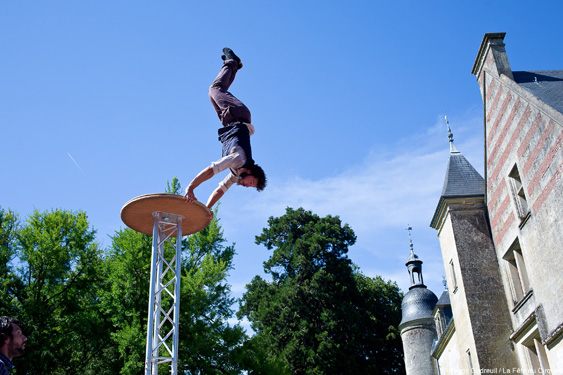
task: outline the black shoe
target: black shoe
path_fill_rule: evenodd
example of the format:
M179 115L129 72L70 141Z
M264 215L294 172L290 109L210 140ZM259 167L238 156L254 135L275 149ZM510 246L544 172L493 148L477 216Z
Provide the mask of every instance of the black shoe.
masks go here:
M222 60L235 60L238 64L238 69L240 69L244 66L243 65L239 57L229 48L225 47L222 51L223 51L224 55L221 56Z

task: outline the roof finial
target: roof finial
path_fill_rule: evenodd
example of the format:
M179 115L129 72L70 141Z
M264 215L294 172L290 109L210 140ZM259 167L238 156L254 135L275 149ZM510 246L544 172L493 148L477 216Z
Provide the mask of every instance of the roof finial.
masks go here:
M449 122L447 115L447 113L445 110L445 118L448 130L448 136L450 144L450 152L458 152L458 151L455 147L454 143L453 134L450 127Z
M447 291L448 290L447 281L445 276L442 276L443 281L442 282L444 286L444 289Z
M406 229L409 233L409 237L410 249L411 253L414 253L413 248L412 238L411 235L412 228L409 224Z
M450 127L448 118L447 113L448 112L444 111L445 115L445 118L448 130L448 134L449 142L452 143L453 143L453 135Z

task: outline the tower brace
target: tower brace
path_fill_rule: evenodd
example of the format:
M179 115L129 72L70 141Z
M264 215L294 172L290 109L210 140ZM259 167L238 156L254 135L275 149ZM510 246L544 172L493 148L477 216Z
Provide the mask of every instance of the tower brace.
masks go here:
M180 288L181 270L182 224L183 216L161 212L153 212L154 225L151 264L150 289L148 312L145 375L158 375L159 366L170 364L170 375L177 375L179 326Z

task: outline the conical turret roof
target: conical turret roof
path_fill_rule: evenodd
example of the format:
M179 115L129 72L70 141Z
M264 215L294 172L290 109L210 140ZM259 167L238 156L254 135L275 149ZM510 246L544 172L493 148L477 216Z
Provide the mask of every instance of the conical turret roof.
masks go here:
M476 170L456 147L453 142L453 137L446 115L446 120L448 127L448 134L450 145L450 154L441 196L432 220L431 227L437 229L437 222L442 206L446 199L453 198L469 197L484 196L486 191L485 180Z
M485 195L485 182L483 178L462 154L455 147L452 141L451 145L451 149L442 192L441 196L445 198L450 197Z

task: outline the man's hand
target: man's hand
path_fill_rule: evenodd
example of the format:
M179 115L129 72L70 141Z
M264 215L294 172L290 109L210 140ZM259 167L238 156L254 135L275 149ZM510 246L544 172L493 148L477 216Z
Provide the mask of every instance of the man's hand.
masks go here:
M184 196L184 198L187 203L191 203L192 202L197 201L197 199L192 189L188 187L187 189L186 187L186 193Z
M190 183L186 188L186 192L184 196L185 202L190 203L198 200L197 199L194 194L193 190L199 186L202 182L206 181L211 178L214 174L213 168L210 166L208 166L199 173Z
M212 210L211 213L208 217L209 220L212 221L214 216L214 214Z

